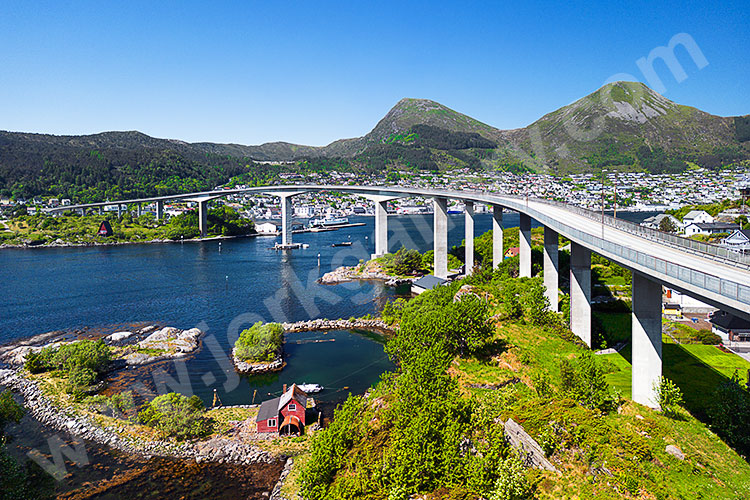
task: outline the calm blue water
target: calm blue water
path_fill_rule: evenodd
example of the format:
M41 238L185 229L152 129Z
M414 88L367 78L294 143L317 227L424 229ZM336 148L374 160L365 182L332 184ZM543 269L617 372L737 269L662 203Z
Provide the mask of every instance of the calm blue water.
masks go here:
M208 332L202 352L185 368L173 365L167 373L173 380L171 390L197 394L210 404L214 388L224 404L248 404L256 390L256 401L281 390L283 384L310 382L330 387L320 399L345 397L347 391L361 392L378 380L379 375L392 367L380 343L350 332L295 334L286 345L288 366L278 375L237 379L227 357L240 331L256 321L297 321L315 318L346 318L377 313L384 303L397 292L376 281L323 286L314 281L323 274L342 265L353 265L373 252L374 218L352 217L350 222L364 222L363 226L328 232L294 234L294 241L309 244L311 248L281 252L270 249L279 238L261 237L231 240L219 241L80 248L14 249L0 251L0 343L45 332L87 327L115 331L133 323L148 323L188 328L197 326ZM403 245L423 251L432 248L432 215L389 217L389 247L394 252ZM449 245L460 244L464 236L464 215L449 215ZM477 236L491 228L491 215L477 214L475 228ZM504 214L505 227L518 226L518 214ZM352 247L331 247L332 242L353 241ZM295 342L299 340L330 339L334 342Z
M320 395L321 400L345 397L347 392L361 392L378 380L381 373L392 368L380 343L351 332L293 334L286 345L288 366L276 375L237 378L227 358L238 333L256 321L297 321L315 318L346 318L378 312L384 302L397 292L376 281L327 286L315 283L322 274L342 265L353 265L373 253L374 218L350 218L351 222L362 222L366 225L329 232L294 234L295 241L308 243L311 248L282 252L270 249L279 238L261 237L222 241L219 252L219 241L80 248L13 249L0 252L0 343L49 331L88 328L116 331L132 324L150 323L188 328L197 326L208 332L202 351L184 367L171 365L167 371L171 390L197 394L210 404L214 388L224 404L248 404L256 392L256 402L281 390L283 384L314 382L330 388ZM424 251L432 247L432 216L389 217L390 245L395 252L402 245ZM449 243L458 245L463 238L463 215L450 215ZM491 228L489 215L477 216L477 233ZM332 242L353 241L352 247L331 247ZM319 339L334 342L299 342ZM512 225L512 216L507 216L505 224Z

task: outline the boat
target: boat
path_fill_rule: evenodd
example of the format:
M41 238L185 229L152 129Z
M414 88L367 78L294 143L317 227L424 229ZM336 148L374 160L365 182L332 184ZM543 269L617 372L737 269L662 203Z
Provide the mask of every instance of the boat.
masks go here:
M324 387L318 384L312 384L305 383L297 385L297 387L307 394L311 394L321 392L324 388Z
M321 226L325 227L343 225L348 224L348 218L341 218L327 217L323 219L314 219L310 222L310 226Z
M351 246L353 242L349 241L345 241L347 242L334 243L330 246L334 247L338 247Z

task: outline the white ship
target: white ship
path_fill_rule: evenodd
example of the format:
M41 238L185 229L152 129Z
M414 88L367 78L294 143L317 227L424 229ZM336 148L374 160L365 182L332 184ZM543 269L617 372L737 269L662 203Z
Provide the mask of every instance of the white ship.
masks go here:
M326 227L331 226L335 226L348 224L348 218L338 218L329 217L322 219L315 219L311 220L310 225L311 227L320 226Z

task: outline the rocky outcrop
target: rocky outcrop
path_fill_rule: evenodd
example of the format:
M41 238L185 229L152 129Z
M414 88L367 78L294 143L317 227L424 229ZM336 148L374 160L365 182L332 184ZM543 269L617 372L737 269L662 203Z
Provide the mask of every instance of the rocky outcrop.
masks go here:
M319 284L331 285L359 280L381 280L386 282L386 285L395 286L412 282L413 278L397 278L389 275L379 266L373 266L371 261L366 264L358 266L342 266L332 271L325 274L317 280Z
M665 451L676 458L681 461L685 460L685 456L681 449L679 447L670 444L666 446Z
M304 321L293 323L281 323L285 333L290 333L306 331L358 329L369 330L377 330L387 332L393 332L393 328L380 319L358 319L338 319L334 320L326 319L319 319Z
M44 396L36 384L22 376L14 370L0 370L0 385L5 386L22 395L25 406L31 415L43 424L88 440L117 449L124 452L149 458L155 456L194 459L198 462L218 462L240 464L248 464L260 462L270 463L276 461L278 457L251 445L229 439L215 438L207 441L178 443L158 440L134 440L126 439L110 429L101 427L84 415L76 415L71 411L57 406Z
M200 348L200 337L204 334L198 327L183 331L173 327L166 327L151 334L136 344L136 350L125 353L123 357L127 365L141 365L158 361L183 357L196 351ZM137 349L149 350L145 352Z
M271 362L261 362L253 363L240 360L236 353L236 347L232 349L232 356L236 371L249 374L256 374L277 371L281 370L283 367L283 357L281 354Z
M282 470L278 481L272 491L270 495L269 500L288 500L283 496L281 491L285 482L287 477L293 468L294 460L291 456L287 460Z
M537 468L552 471L557 471L553 465L546 457L544 452L541 447L523 428L520 424L516 423L513 419L509 418L504 427L505 436L509 443L521 454L521 458L527 467Z

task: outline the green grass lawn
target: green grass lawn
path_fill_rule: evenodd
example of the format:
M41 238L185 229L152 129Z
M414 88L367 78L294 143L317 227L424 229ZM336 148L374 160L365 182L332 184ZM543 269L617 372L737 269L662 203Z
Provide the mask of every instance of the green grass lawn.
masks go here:
M739 372L741 380L745 380L746 374L750 367L750 363L735 354L724 352L715 346L696 344L675 344L669 336L663 335L663 375L675 382L680 388L683 394L686 408L698 416L704 416L707 408L713 400L713 394L717 386L731 377L735 371ZM631 397L631 347L629 344L617 354L604 355L600 356L612 363L618 369L606 375L608 382L626 397Z
M542 329L519 323L504 323L498 328L497 337L506 343L488 360L458 358L450 371L467 390L467 397L480 397L484 394L507 394L504 418L510 417L523 425L526 431L541 442L549 438L552 428L563 429L560 435L565 443L551 458L562 473L533 472L538 482L537 496L541 499L565 498L608 499L612 498L717 499L750 498L750 465L699 420L716 386L733 374L735 369L747 370L750 364L737 356L706 345L677 345L664 338L664 373L682 388L689 413L680 409L681 418L673 419L632 402L625 402L618 413L601 414L559 397L540 399L533 389L536 374L548 372L552 386L559 385L560 360L579 355L584 349ZM626 398L631 398L631 348L628 344L620 353L599 356L608 373L606 380ZM624 336L626 325L629 339L630 313L617 313L606 323ZM495 391L481 388L468 388L473 384L501 384L515 378L521 380ZM665 452L665 447L670 444L678 446L688 458L681 462ZM595 472L605 467L608 473Z

